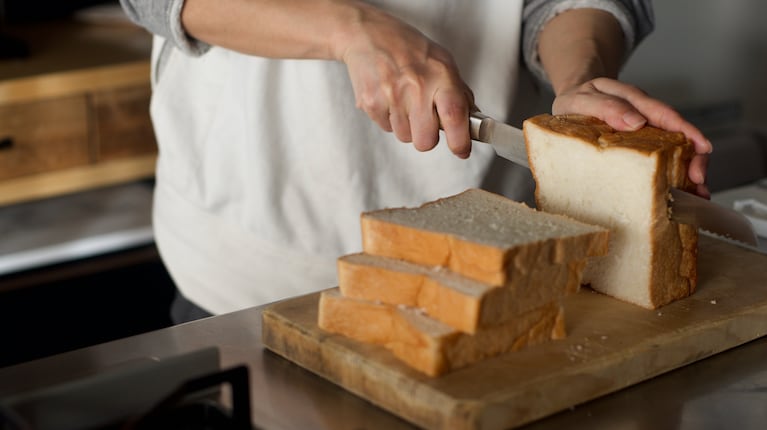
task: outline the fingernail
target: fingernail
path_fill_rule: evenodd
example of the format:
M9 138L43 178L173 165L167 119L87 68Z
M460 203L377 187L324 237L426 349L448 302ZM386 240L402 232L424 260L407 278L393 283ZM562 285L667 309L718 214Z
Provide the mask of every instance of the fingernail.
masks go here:
M713 152L713 145L710 140L706 140L705 142L708 146L708 150L707 153L710 154Z
M455 154L458 158L463 159L468 159L470 155L470 152L463 152L461 153L457 153Z
M624 114L622 120L623 118L624 123L628 125L631 129L636 129L640 128L646 124L647 120L643 116L638 113L633 111L629 111Z
M689 178L696 184L701 185L705 183L705 177L703 173L701 172L694 172L696 173Z

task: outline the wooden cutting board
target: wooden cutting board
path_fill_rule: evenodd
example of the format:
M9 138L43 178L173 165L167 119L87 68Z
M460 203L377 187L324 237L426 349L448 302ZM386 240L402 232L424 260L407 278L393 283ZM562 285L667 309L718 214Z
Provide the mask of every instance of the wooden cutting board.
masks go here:
M278 302L263 312L263 342L267 348L410 422L426 428L477 429L499 429L516 427L726 350L767 334L767 256L701 235L699 246L699 286L694 295L654 311L648 310L585 289L564 301L568 338L493 358L438 378L427 377L402 364L384 348L360 343L324 332L316 326L319 293Z

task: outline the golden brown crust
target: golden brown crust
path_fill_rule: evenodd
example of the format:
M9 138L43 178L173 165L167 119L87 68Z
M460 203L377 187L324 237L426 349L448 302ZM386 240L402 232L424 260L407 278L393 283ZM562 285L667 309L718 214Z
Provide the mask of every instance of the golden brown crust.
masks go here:
M465 334L434 321L426 324L419 324L419 318L429 319L424 316L413 316L413 309L407 310L396 306L348 298L338 294L336 290L322 292L320 299L318 324L323 330L345 336L361 342L382 345L409 366L430 376L438 376L454 370L506 352L515 351L527 346L551 340L553 335L561 338L564 317L562 307L557 303L550 303L530 312L524 314L510 322L484 328L473 335Z
M659 175L655 179L655 192L654 205L651 209L654 221L651 243L653 273L651 285L645 287L649 289L651 308L657 308L675 300L688 296L694 292L697 281L697 246L698 234L696 228L670 221L667 216L668 210L667 198L670 187L694 192L694 184L688 179L687 170L694 153L693 145L682 133L666 131L648 126L633 132L618 132L599 119L580 115L557 115L541 114L525 121L554 133L577 138L603 151L619 148L626 148L648 155L655 155L659 161ZM530 165L536 183L540 180L532 159ZM540 208L545 197L540 195L538 186L535 196Z
M655 202L658 219L652 250L654 255L653 266L659 268L655 271L653 279L654 283L650 286L652 307L658 308L671 302L691 295L695 290L697 282L697 251L698 233L695 227L674 222L667 218L668 208L668 192L671 187L692 192L695 187L687 175L688 166L695 152L691 144L686 145L678 144L664 149L664 154L658 160L666 165L660 171L666 174L659 178Z
M474 333L482 326L489 326L509 321L519 315L578 291L586 261L582 260L561 264L541 264L528 273L514 273L503 287L498 287L474 281L445 269L436 270L380 257L353 254L338 258L338 270L339 288L342 294L347 297L398 305L405 305L422 309L431 317L465 333Z
M361 218L363 248L365 253L409 261L421 265L446 268L475 280L493 285L506 285L512 273L527 272L530 268L540 264L557 264L593 256L605 255L608 251L609 233L606 229L586 234L553 240L545 240L523 246L512 248L500 248L475 242L469 239L388 222L363 214Z
M361 219L363 250L369 254L404 260L431 267L446 267L477 280L499 286L505 282L506 275L503 269L511 257L501 249L483 244L461 240L453 236L383 221L363 214Z
M674 151L674 147L683 147L690 144L681 132L671 132L648 126L638 130L629 132L617 131L602 121L594 117L581 115L558 115L542 114L526 120L532 123L556 133L572 137L576 137L601 149L605 149L621 147L628 148L649 154L658 151Z
M337 260L339 288L321 294L318 323L320 328L363 342L383 345L408 365L429 375L435 376L508 351L514 351L532 344L565 337L563 310L559 302L565 295L578 292L588 256L607 254L610 233L607 229L582 223L560 215L545 214L501 196L484 199L481 190L470 189L459 195L471 200L439 200L414 208L397 208L363 213L361 217L363 253L344 255Z

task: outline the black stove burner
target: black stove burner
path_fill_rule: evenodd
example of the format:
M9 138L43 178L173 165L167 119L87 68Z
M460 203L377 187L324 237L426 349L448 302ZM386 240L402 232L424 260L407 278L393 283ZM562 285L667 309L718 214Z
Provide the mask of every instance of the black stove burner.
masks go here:
M48 386L0 399L0 430L219 430L251 430L249 377L247 367L243 365L221 370L217 348L208 348L164 359L147 359L130 362L95 374ZM221 403L222 385L228 385L230 390L231 410Z
M250 408L249 379L247 367L239 366L233 368L191 380L186 382L182 386L147 413L120 425L107 428L111 430L158 430L163 429L186 430L253 430L250 419ZM217 402L206 398L190 402L187 400L219 386L224 383L228 383L231 388L233 406L230 412Z

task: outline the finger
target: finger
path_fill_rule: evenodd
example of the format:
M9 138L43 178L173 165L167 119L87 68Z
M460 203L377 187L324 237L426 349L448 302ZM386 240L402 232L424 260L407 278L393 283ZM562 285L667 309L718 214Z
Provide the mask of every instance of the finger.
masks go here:
M703 134L700 130L691 124L685 123L680 126L679 130L687 136L691 140L692 140L697 154L709 154L713 152L713 145Z
M648 122L644 115L630 104L621 99L616 98L614 99L609 99L604 102L603 115L603 120L616 130L623 131L635 131L645 126Z
M628 99L643 97L650 97L644 91L637 87L618 80L607 78L597 78L590 81L594 88L603 93L613 95L621 98Z
M627 101L619 97L594 91L593 93L584 92L558 97L552 107L552 114L564 114L575 113L592 116L600 119L616 130L625 131L634 131L644 126L648 121Z
M672 108L654 99L642 99L632 102L648 119L650 124L656 127L666 130L680 132L693 142L696 154L708 154L712 152L713 146L710 142L699 129L687 121L677 112Z
M445 132L448 148L458 157L464 159L469 157L471 150L471 142L469 130L469 109L473 104L473 100L469 100L464 92L459 92L452 90L444 90L435 94L434 101L438 117L442 128Z
M690 162L688 170L688 175L691 181L696 184L700 185L705 183L706 177L706 173L708 162L709 157L703 154L699 154L694 156Z
M389 120L389 115L385 114L372 114L368 111L368 115L382 130L389 132L393 131L392 125Z
M399 111L394 111L389 114L389 121L396 137L399 140L406 143L412 142L411 124L407 115Z
M411 125L412 141L414 148L419 151L423 152L431 150L437 145L439 138L439 128L437 115L434 113L430 116L428 115L411 113L410 120Z
M390 122L390 117L389 106L391 106L390 99L391 89L372 83L365 79L358 77L354 70L349 70L352 77L352 84L355 96L356 107L366 113L370 119L374 121L379 127L385 131L389 132L394 131Z
M431 150L437 145L439 138L439 120L431 100L427 102L423 102L409 109L409 117L411 128L412 142L415 149L422 152Z
M697 184L696 187L696 194L703 198L710 199L711 195L710 191L707 185L705 184Z
M624 98L632 105L648 120L650 125L666 130L681 132L691 140L695 146L696 153L701 154L712 153L713 147L710 141L706 139L701 131L686 120L670 106L649 96L638 88L612 79L595 79L592 83L596 89L605 93Z
M632 131L637 130L647 124L648 120L631 102L629 98L635 98L643 96L644 92L638 88L615 80L604 78L597 78L588 83L595 91L595 97L589 98L584 98L584 100L593 100L593 105L589 108L599 110L601 114L595 115L606 122L612 127L621 131Z
M370 119L374 121L380 128L388 132L394 131L390 119L391 116L387 105L378 101L373 97L359 97L357 101L357 107L366 113Z

